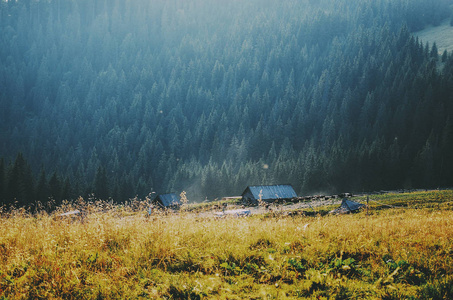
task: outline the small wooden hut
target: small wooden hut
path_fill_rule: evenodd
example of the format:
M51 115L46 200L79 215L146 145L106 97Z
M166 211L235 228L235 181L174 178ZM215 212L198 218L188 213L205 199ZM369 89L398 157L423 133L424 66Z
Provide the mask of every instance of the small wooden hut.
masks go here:
M269 203L279 201L288 200L298 197L292 186L288 184L284 185L266 185L248 186L242 194L242 202L245 204L257 205L261 201Z
M165 208L177 209L181 206L181 202L178 196L174 193L170 193L166 194L160 194L155 197L152 202L152 203L158 207Z

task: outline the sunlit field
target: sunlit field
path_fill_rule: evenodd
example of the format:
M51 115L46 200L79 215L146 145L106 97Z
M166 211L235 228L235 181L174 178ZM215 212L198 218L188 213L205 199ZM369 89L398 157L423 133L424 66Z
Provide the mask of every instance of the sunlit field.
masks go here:
M175 213L161 213L147 216L145 207L138 205L113 206L102 202L87 204L81 201L66 205L50 215L44 212L32 214L23 210L3 211L0 221L0 299L150 299L284 299L305 298L330 299L453 299L453 212L450 205L453 198L453 191L431 191L402 194L392 194L370 197L382 203L373 202L368 216L365 210L356 214L336 216L330 215L309 217L298 215L261 214L245 218L216 218L185 209ZM57 214L76 208L83 208L84 217L59 218ZM400 208L386 208L381 204L394 205Z

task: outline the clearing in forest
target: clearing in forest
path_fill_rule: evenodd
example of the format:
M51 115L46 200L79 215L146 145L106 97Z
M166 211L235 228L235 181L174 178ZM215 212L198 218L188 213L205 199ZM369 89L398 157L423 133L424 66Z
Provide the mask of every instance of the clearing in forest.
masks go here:
M440 55L446 50L449 52L453 51L453 28L450 24L450 20L448 19L444 21L438 26L429 26L422 30L417 32L413 32L414 36L418 36L420 41L422 41L424 44L429 43L431 46L435 41Z

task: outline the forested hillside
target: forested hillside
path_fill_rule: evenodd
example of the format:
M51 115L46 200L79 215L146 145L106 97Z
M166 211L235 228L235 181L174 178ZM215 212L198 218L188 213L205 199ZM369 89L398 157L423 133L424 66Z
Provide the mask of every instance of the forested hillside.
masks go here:
M111 0L24 0L10 1L0 0L0 138L0 202L24 204L53 198L57 201L92 194L99 198L123 201L136 195L141 198L152 192L187 191L190 201L239 194L248 184L292 183L299 194L402 188L420 188L453 186L453 53L439 53L435 44L423 44L410 33L450 18L452 0L278 0Z

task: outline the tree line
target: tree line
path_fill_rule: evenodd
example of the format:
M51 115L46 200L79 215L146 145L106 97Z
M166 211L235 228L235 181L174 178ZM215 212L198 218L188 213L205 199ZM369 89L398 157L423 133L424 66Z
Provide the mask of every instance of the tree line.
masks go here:
M4 158L0 159L0 204L13 205L17 207L27 206L39 208L52 209L62 204L64 200L71 200L83 195L88 198L107 200L111 197L108 191L109 187L106 171L101 166L97 171L94 180L88 188L83 194L76 194L76 186L77 182L71 182L68 177L63 177L55 171L51 174L46 174L45 170L42 168L36 177L22 153L18 153L13 162L5 163ZM115 194L116 198L122 198L120 194Z
M39 199L61 199L95 194L99 198L123 201L135 196L143 197L152 192L187 191L189 199L198 200L240 194L247 185L258 184L291 183L299 194L339 192L397 188L451 186L453 178L452 134L453 58L451 53L439 53L436 44L428 45L410 33L450 17L450 0L368 1L325 0L321 1L207 1L203 0L181 1L70 0L38 1L0 1L0 119L2 168L4 204L21 199L26 203ZM14 178L17 160L22 161L25 185ZM16 196L26 187L28 196Z

